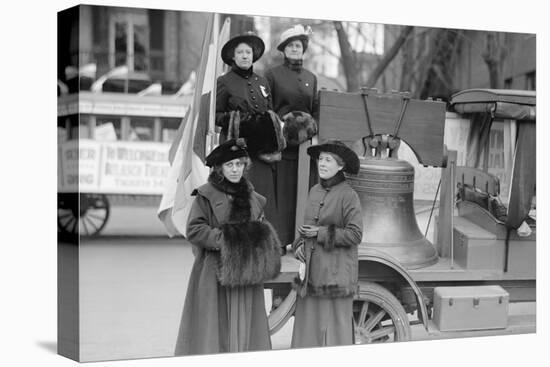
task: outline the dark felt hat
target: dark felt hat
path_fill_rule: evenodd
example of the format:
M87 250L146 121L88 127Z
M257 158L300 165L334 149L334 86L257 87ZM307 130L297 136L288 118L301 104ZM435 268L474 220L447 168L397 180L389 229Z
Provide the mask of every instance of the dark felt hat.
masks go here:
M228 140L221 144L217 147L206 157L205 164L209 167L217 166L234 159L244 157L248 157L247 147L244 138L239 138L237 139L232 139Z
M356 174L359 172L360 164L359 159L356 153L341 142L337 140L329 140L324 143L307 148L307 152L312 158L317 159L321 152L327 152L335 154L339 156L344 162L344 166L343 171L352 174Z
M265 45L262 39L251 32L236 36L227 41L223 47L221 53L222 60L229 65L233 64L234 51L237 46L242 43L245 43L251 47L253 51L253 63L257 61L263 54L265 49Z

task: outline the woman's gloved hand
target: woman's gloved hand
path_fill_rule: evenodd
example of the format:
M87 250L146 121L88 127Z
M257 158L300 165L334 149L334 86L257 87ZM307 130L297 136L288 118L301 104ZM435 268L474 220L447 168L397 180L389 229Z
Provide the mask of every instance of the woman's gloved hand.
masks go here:
M310 238L317 237L318 231L319 231L319 227L318 226L310 225L302 225L298 230L298 231L302 236L306 238Z

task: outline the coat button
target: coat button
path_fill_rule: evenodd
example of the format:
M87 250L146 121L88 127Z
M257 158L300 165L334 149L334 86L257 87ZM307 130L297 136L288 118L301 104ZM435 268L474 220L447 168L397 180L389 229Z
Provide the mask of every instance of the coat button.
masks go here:
M254 90L252 89L250 89L250 93L254 93Z
M320 202L319 206L320 205L321 208L324 204L324 202Z
M313 218L315 219L313 220L318 221L319 219L319 217L317 216Z
M254 100L257 98L254 96L251 97L253 101Z
M257 104L253 105L257 108L259 107Z
M249 80L247 83L250 87L252 84Z

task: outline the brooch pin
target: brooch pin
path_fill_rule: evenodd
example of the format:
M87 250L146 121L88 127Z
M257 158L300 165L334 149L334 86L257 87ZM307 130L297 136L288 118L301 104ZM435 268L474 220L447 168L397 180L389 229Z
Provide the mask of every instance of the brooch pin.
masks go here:
M268 97L268 93L266 91L265 86L261 85L260 86L261 92L264 97L266 98Z

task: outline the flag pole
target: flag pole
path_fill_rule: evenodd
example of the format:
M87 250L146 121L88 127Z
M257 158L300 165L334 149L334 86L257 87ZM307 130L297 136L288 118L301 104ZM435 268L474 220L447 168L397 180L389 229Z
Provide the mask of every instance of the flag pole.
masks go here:
M218 56L217 52L219 48L218 46L220 25L220 13L214 13L213 26L213 30L212 39L215 46L213 51L217 59ZM215 131L211 125L212 125L209 121L208 133L207 131L205 146L206 152L205 156L208 155L217 143L215 137ZM209 116L210 120L215 120L215 107L216 85L216 80L214 83L212 90L212 97L209 102ZM217 71L217 61L214 75L218 75Z

